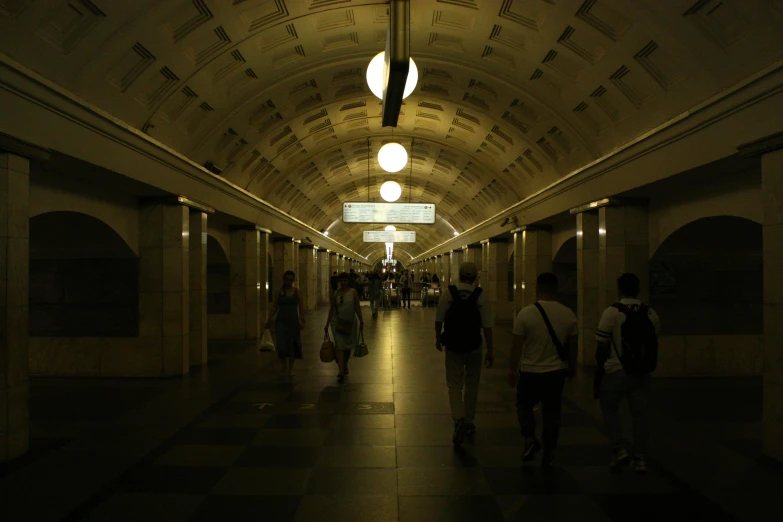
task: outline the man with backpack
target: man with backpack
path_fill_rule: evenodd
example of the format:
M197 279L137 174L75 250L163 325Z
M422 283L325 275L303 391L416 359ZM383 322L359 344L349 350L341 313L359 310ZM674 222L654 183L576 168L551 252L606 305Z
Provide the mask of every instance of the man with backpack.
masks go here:
M599 323L596 335L598 343L596 357L598 367L594 389L599 399L612 450L609 467L615 469L631 462L634 469L640 474L648 471L645 456L648 450L649 430L647 414L651 375L657 366L658 343L660 324L657 314L638 299L640 284L639 278L635 274L625 273L618 280L618 289L620 301L605 310ZM619 413L620 403L626 397L633 424L633 460L623 440L621 419Z
M534 408L539 402L542 407L543 426L542 433L543 449L541 467L552 468L561 422L562 393L566 379L572 379L575 373L578 344L578 323L573 311L555 300L558 287L558 277L552 273L542 273L537 277L536 290L537 300L535 304L524 307L518 314L514 322L512 351L509 360L509 385L517 389L516 405L520 430L525 442L522 461L532 461L542 445L534 434L536 430Z
M478 389L482 365L482 328L487 346L485 362L487 368L491 367L494 361L494 354L492 330L493 316L487 300L487 295L475 283L478 273L476 265L470 262L460 264L459 273L459 284L450 286L440 299L437 307L435 327L436 333L436 349L441 352L446 347L445 362L450 403L454 426L452 441L455 446L461 445L465 438L475 435L474 417L478 398Z

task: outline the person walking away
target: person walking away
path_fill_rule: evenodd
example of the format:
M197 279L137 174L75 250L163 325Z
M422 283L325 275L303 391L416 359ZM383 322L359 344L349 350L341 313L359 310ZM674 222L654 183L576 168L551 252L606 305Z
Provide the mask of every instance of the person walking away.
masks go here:
M294 287L295 273L289 270L283 274L283 285L273 303L266 324L266 329L270 328L274 319L276 341L275 346L281 365L281 372L287 372L289 376L293 376L294 360L303 358L300 332L305 326L303 298L301 300L298 288Z
M487 346L486 358L484 362L487 368L491 367L494 361L494 352L492 330L493 316L485 293L474 285L477 275L476 264L466 261L459 266L459 284L450 286L448 292L440 299L436 313L436 350L441 351L446 348L445 361L447 382L451 409L454 425L452 441L455 446L461 445L465 437L473 436L476 430L474 421L482 363L482 328Z
M324 330L327 334L331 324L335 350L335 358L339 368L338 381L342 383L349 373L347 365L351 352L355 350L359 342L359 331L364 329L359 297L355 289L350 286L349 275L344 272L339 275L339 288L333 295L332 302Z
M596 360L599 370L596 374L596 387L612 452L609 465L614 470L631 462L636 472L644 474L647 470L646 455L648 451L649 437L648 405L652 374L657 367L658 339L660 332L660 320L655 311L638 299L640 288L639 278L635 274L627 273L619 277L617 282L620 301L605 310L600 320L596 334L597 341ZM632 422L633 436L633 459L623 438L619 408L623 399L627 399Z
M330 278L330 285L332 293L336 292L337 291L338 285L338 275L336 271L335 270Z
M382 297L382 282L379 274L375 271L369 275L369 294L372 318L377 318L381 299Z
M404 310L406 301L408 310L410 310L411 300L411 282L409 274L409 270L405 269L402 274L399 281L400 286L401 290L401 306Z
M517 390L516 405L520 431L525 440L522 461L532 461L542 448L542 444L536 437L534 407L541 402L543 422L542 430L543 452L541 466L552 467L560 430L562 394L566 379L574 379L578 347L578 324L574 312L569 308L557 302L558 279L554 273L542 273L537 278L537 302L521 309L515 319L513 329L513 343L509 363L508 383Z

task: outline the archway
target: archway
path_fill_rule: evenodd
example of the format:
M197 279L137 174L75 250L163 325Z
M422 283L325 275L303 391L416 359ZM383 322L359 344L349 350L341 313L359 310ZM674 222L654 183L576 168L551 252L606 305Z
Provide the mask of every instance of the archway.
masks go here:
M133 337L138 335L138 260L132 250L117 232L103 221L82 213L69 211L56 211L33 216L29 222L30 259L29 266L29 332L31 336L44 337Z
M571 237L562 245L554 257L552 267L555 274L558 278L559 286L558 301L567 306L576 312L578 304L577 291L577 246L576 237Z
M716 216L696 220L677 230L664 240L650 261L651 304L661 317L663 331L669 335L700 335L761 334L763 330L763 282L762 225L744 218L729 216Z
M207 314L230 314L230 263L228 257L217 239L208 234L207 239Z

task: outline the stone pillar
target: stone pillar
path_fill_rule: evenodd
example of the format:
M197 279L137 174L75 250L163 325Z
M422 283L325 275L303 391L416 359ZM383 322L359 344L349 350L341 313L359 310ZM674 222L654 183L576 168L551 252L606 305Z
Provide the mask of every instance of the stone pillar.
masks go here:
M329 279L331 275L330 266L330 253L324 248L318 250L317 254L318 272L318 305L324 305L328 303L330 294Z
M231 243L230 262L231 277L230 281L231 305L230 334L232 338L252 340L259 339L262 331L261 325L262 321L261 313L260 288L261 280L267 278L261 274L261 238L262 232L254 226L232 229L230 239Z
M0 152L0 462L5 462L25 454L29 448L30 423L29 418L29 351L28 346L29 324L29 159Z
M451 278L451 284L456 285L459 281L459 268L462 262L463 258L463 254L462 250L456 250L450 252L451 262L451 266L450 270Z
M584 364L594 365L596 341L595 337L600 313L598 302L599 287L598 236L598 214L594 211L584 211L576 215L577 251L577 292L578 296L577 307L577 317L580 328L578 362Z
M473 262L476 266L478 271L479 277L479 286L482 286L483 282L481 277L482 273L482 255L481 244L475 245L467 245L463 247L463 258L464 262Z
M144 345L149 349L147 366L140 371L146 374L168 376L188 374L190 364L190 349L189 328L190 316L189 233L190 219L188 207L178 204L158 202L143 203L140 211L139 244L139 336L145 339Z
M509 257L508 248L508 244L505 239L490 239L486 241L487 249L487 283L485 287L488 292L488 298L496 319L505 321L513 319L513 303L509 300L508 293L508 263Z
M190 366L202 366L208 363L207 300L206 271L207 259L207 213L199 210L191 210L189 228L189 254L190 304L189 331L190 347L189 362Z
M442 266L441 268L443 275L441 280L442 282L442 287L445 288L452 284L451 279L451 253L444 253L441 257Z
M329 262L329 279L335 272L340 273L339 264L339 255L335 252L328 252L329 259L328 264ZM331 293L331 286L330 291Z
M488 260L489 244L488 239L480 242L481 248L481 253L480 251L481 261L481 267L479 272L480 276L480 285L484 288L488 288L489 284L488 265Z
M783 319L783 249L783 150L778 150L762 155L762 186L761 191L764 210L763 228L764 334L763 416L762 427L763 453L769 457L783 462Z
M552 237L551 230L545 227L526 226L514 232L514 314L518 313L522 308L536 302L537 289L536 282L539 274L552 271Z
M299 269L296 253L298 253L298 249L296 244L292 238L285 239L276 239L273 243L273 280L270 284L270 290L276 295L280 290L283 283L283 275L286 271L291 270L295 272Z
M599 254L598 261L599 270L598 277L598 311L600 315L605 308L618 301L617 278L624 273L629 272L638 276L640 280L640 300L649 303L649 235L647 206L641 203L637 204L609 205L598 209L598 250Z
M317 262L316 264L317 255L317 251L314 245L307 244L299 246L299 288L304 300L304 306L305 310L313 310L317 308L318 295Z
M265 322L270 308L269 297L269 293L272 287L272 283L269 279L270 253L270 240L271 230L256 227L259 233L258 240L258 285L257 285L259 309L259 325L261 331L263 332Z

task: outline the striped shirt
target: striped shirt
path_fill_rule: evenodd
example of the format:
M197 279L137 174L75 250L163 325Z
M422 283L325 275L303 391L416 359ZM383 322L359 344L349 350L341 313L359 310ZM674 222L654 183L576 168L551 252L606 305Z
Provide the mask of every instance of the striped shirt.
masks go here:
M612 305L604 311L599 323L596 333L596 338L599 343L610 343L609 357L604 364L604 369L608 374L623 369L617 353L622 353L622 347L621 328L627 316ZM650 319L655 327L656 335L660 335L660 321L658 315L651 307L648 313ZM619 302L631 308L638 308L642 304L639 299L625 298Z

